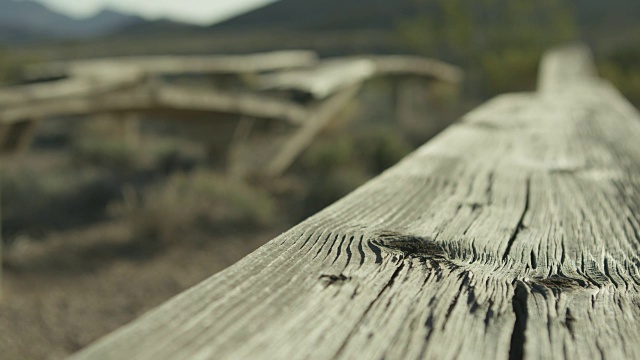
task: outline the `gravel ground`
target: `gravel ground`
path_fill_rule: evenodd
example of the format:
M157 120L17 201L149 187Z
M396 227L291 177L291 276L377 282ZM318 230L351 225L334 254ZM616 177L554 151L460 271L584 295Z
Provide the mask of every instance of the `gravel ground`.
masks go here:
M2 296L0 303L0 358L4 360L23 359L63 359L97 339L129 322L175 295L234 263L280 233L280 229L235 236L224 236L199 245L191 243L179 244L156 254L140 254L125 256L116 251L106 251L123 245L122 240L127 236L125 227L119 223L97 225L84 230L54 235L45 242L17 244L7 255ZM92 248L96 251L77 251Z

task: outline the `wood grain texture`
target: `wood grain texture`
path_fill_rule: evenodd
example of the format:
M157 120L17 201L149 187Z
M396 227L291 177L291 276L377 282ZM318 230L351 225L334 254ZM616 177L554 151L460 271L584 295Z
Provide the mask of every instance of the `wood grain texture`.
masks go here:
M640 116L615 89L590 74L555 85L553 91L500 96L479 108L388 171L330 207L277 238L232 267L184 293L80 353L74 359L449 359L640 358L640 194ZM587 61L574 49L552 53L544 63Z

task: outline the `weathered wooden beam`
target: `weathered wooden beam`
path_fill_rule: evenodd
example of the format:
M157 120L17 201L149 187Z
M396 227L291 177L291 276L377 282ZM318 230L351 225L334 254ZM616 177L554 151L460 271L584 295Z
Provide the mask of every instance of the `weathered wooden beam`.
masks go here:
M640 114L614 89L605 83L588 81L561 91L500 96L479 108L388 171L325 210L277 238L243 260L77 354L76 359L232 359L257 358L310 359L401 359L636 358L640 358L640 173ZM567 69L589 61L583 53L561 50L551 54Z
M260 79L261 87L266 90L294 90L310 94L314 99L323 99L351 86L357 85L375 76L376 72L375 65L370 61L366 59L351 59L347 60L328 60L313 68L307 69L284 71L265 75Z
M421 57L397 55L393 56L366 56L326 59L317 66L308 69L286 70L261 76L260 82L263 89L287 90L293 90L306 93L317 99L323 99L344 89L375 77L388 76L406 76L425 77L449 83L457 84L462 80L463 74L459 68L436 60Z
M140 82L142 78L137 74L123 71L110 78L73 78L50 82L35 84L15 86L0 88L0 110L18 104L25 104L28 106L34 102L48 100L54 100L72 97L77 97L100 94L124 89Z
M462 82L464 75L463 71L458 67L433 59L416 56L396 55L392 55L380 56L365 56L364 58L374 63L378 76L406 75L418 77L425 77L444 82L454 84L458 84Z
M287 121L296 124L303 123L307 117L307 110L302 106L287 100L258 94L229 92L210 89L197 89L153 83L152 85L143 85L99 95L71 96L24 104L17 104L0 110L0 122L11 123L26 118L40 118L65 115L80 115L101 113L157 111L165 109L174 110L213 112L227 113Z
M206 111L215 111L259 118L264 118L282 120L295 124L304 123L308 117L308 112L305 107L288 100L247 92L226 92L221 90L203 89L193 89L175 86L162 85L153 90L156 103L161 107L166 107L176 109L188 109Z
M111 74L118 74L125 70L144 75L157 75L198 74L213 73L224 74L231 73L235 74L254 73L290 68L313 66L317 61L318 57L315 52L303 50L294 50L244 55L179 56L147 56L106 58L58 62L33 66L27 69L26 74L27 78L34 79L61 76L93 77L97 75L103 76Z

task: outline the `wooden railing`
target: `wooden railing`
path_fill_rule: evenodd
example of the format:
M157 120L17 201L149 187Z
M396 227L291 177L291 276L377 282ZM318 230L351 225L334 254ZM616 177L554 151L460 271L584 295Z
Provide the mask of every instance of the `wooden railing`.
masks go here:
M480 107L388 171L340 201L277 238L243 260L77 354L76 359L346 359L483 358L487 359L548 358L640 358L640 176L640 118L637 112L615 89L595 75L588 50L578 46L551 51L543 60L539 92L503 95Z

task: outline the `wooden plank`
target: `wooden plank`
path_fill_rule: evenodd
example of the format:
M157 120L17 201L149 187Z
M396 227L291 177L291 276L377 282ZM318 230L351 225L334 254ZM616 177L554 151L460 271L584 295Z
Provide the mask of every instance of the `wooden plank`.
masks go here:
M416 56L398 55L390 55L380 56L369 56L361 57L374 63L378 76L407 75L418 77L425 77L444 82L454 84L458 84L463 81L464 74L462 70L455 66L433 59Z
M323 99L344 89L361 83L374 77L389 76L404 76L425 77L449 83L457 84L462 80L463 74L459 68L439 61L423 57L398 55L388 56L366 56L335 58L322 61L319 65L309 69L285 70L271 74L263 75L260 79L262 89L293 90L309 94L316 99Z
M243 260L77 354L74 359L208 359L278 358L289 359L413 358L436 359L463 358L482 359L553 358L640 358L640 256L640 115L613 87L597 81L568 85L570 90L501 96L480 107L387 172L325 210L277 238ZM588 63L584 56L559 50L557 61Z
M139 86L132 88L99 95L79 96L68 97L12 106L0 110L0 122L14 122L26 118L40 118L65 115L77 115L133 111L138 112L164 110L162 109L175 110L213 112L227 113L287 121L296 124L304 122L307 117L307 110L302 106L290 101L258 94L230 92L210 89L199 89L161 84Z
M0 88L0 107L4 108L18 104L25 104L29 105L33 102L47 100L54 100L69 97L76 97L92 95L96 95L107 92L120 90L131 86L141 81L141 77L136 74L128 72L121 72L108 79L84 78L73 78L57 81L37 84L23 85Z
M31 119L22 119L22 120L9 124L8 129L5 136L3 136L4 140L0 144L0 153L16 153L23 152L28 149L32 142L39 124L39 120Z
M249 73L255 73L290 68L313 66L317 61L318 57L315 52L303 50L294 50L242 55L181 56L154 56L120 57L57 62L29 67L26 72L27 78L34 79L64 76L92 77L98 74L102 77L107 74L117 74L125 70L137 73L141 75L164 75L217 73L222 74L232 73L236 74Z
M324 99L346 88L360 84L368 79L372 78L376 73L375 64L367 59L336 59L332 60L327 60L314 68L297 70L284 71L265 75L260 78L261 88L267 90L294 90L309 94L316 99Z

